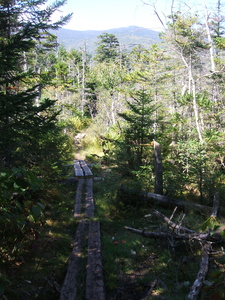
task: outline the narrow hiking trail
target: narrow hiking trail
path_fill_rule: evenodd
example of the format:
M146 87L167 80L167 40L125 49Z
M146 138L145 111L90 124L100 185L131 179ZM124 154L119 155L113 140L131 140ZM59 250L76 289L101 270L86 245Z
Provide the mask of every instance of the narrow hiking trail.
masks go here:
M74 208L74 218L78 220L78 224L75 236L73 248L69 259L67 271L61 291L60 300L74 300L78 299L95 300L105 300L105 292L103 276L103 271L101 250L100 227L99 221L94 220L94 209L93 186L93 174L84 160L74 160L74 167L75 175L78 180Z

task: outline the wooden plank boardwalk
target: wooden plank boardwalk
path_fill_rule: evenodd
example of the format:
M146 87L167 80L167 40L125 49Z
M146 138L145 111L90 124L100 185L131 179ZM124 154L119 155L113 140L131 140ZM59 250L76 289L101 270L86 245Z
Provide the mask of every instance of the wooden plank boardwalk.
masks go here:
M93 183L93 175L85 161L80 161L76 160L74 163L74 169L78 182L76 193L74 209L74 217L78 219L79 223L76 231L73 249L70 255L67 271L61 291L60 300L78 300L82 299L91 300L105 300L104 278L103 273L101 250L100 227L99 221L93 220L94 214ZM80 274L87 274L83 277L85 282L80 283ZM84 284L85 286L85 291L80 291L84 289Z

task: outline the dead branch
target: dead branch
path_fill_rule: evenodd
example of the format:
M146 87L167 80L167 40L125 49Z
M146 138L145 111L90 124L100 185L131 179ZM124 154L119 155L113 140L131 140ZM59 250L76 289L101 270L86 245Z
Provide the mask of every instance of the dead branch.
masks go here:
M175 207L172 214L171 215L169 220L171 221L172 220L177 209L177 207Z
M208 271L209 259L209 255L211 251L211 243L208 243L208 242L204 244L201 257L201 261L199 271L198 273L195 281L191 288L191 289L187 297L188 300L196 300L202 288L203 282L204 281Z
M188 233L194 233L198 234L196 232L180 225L178 225L172 221L171 222L171 217L170 219L168 218L163 214L156 210L153 210L153 214L154 214L161 219L167 223L173 230L176 229L180 231L182 231Z
M144 230L140 230L133 228L125 226L125 229L148 238L152 238L167 239L170 243L171 241L194 240L199 242L203 245L199 270L195 280L193 284L187 297L188 300L196 300L198 296L201 291L204 281L208 271L209 263L209 256L211 252L212 248L212 243L216 243L224 241L219 234L210 234L210 230L208 233L200 233L189 229L180 225L183 220L184 214L178 224L172 221L175 211L173 213L170 218L167 217L158 211L153 209L153 214L161 219L168 224L168 228L173 231L161 232L149 232ZM214 200L217 207L218 201L218 196L215 195Z
M162 25L164 29L166 28L165 25L162 20L156 8L155 4L144 2L146 1L142 1L143 4L145 5L149 5L153 7L153 10L158 19Z

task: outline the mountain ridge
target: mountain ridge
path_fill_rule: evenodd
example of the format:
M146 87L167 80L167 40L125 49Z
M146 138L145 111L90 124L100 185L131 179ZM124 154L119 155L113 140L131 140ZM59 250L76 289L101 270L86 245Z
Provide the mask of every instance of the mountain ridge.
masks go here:
M61 28L57 30L56 34L59 43L64 45L68 50L72 48L79 50L83 48L86 43L87 52L94 53L95 49L96 49L98 40L98 36L104 33L114 34L117 37L120 44L122 46L125 48L130 48L140 44L146 47L150 46L152 44L160 42L159 33L160 32L156 31L142 27L134 26L124 27L114 28L106 30L85 30L81 31L77 30Z

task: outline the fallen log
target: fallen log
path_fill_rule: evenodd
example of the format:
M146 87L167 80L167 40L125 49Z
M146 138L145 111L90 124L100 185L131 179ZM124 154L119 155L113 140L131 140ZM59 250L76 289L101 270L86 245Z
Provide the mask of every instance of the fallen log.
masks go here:
M206 241L210 241L212 237L211 237L209 233L199 233L195 232L191 234L180 233L174 232L151 232L143 230L139 230L131 227L125 226L124 227L125 229L129 231L133 232L139 235L141 235L148 238L170 239L179 240L189 240Z
M129 199L126 201L129 202L128 200L131 199L135 198L137 203L137 200L138 202L145 201L152 204L157 204L163 207L170 208L174 209L176 207L180 210L182 211L197 210L209 215L211 214L212 209L211 207L195 203L182 200L178 200L164 195L154 193L146 192L141 193L126 187L127 186L121 185L118 191L118 196L121 200L125 199ZM133 204L134 200L132 200Z
M203 284L204 281L208 271L209 260L209 256L211 251L211 244L209 243L205 243L202 250L200 267L195 281L191 288L189 293L187 297L188 300L196 300L202 288Z
M145 199L148 200L153 203L157 202L157 203L161 205L169 208L173 208L177 207L181 210L183 211L190 210L198 210L208 214L211 212L211 207L198 204L197 203L189 202L182 200L177 200L173 198L172 198L162 195L148 192L144 194Z

